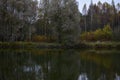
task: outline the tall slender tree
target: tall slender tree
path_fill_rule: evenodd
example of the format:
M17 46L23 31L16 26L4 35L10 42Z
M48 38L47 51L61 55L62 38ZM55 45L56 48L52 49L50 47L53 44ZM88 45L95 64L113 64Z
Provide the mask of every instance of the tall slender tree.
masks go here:
M83 12L84 17L85 29L85 33L87 30L87 22L86 18L87 16L87 9L86 4L84 4L82 12Z

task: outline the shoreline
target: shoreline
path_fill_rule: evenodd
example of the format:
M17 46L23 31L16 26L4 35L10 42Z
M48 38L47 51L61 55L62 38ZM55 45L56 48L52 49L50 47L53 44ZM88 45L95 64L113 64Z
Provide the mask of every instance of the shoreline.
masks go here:
M82 42L78 44L71 45L67 45L55 43L46 43L32 42L0 42L0 49L120 49L120 42Z

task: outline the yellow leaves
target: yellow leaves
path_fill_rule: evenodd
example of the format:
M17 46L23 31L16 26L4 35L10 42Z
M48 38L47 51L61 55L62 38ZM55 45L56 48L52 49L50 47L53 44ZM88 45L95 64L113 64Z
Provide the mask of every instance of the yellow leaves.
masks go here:
M39 35L35 35L32 37L32 41L37 42L52 42L56 41L56 37L52 36Z
M97 40L102 41L107 41L111 40L113 35L111 27L108 25L107 25L102 29L97 29L96 31L92 32L86 32L81 35L81 40L90 41L99 41Z
M35 36L31 39L36 42L46 42L47 41L47 37L45 36L35 35L37 36Z
M97 40L101 39L103 35L102 30L103 29L99 29L95 31L94 34L96 40Z
M108 40L112 38L113 35L112 30L110 26L111 25L106 25L103 29L104 37L108 39Z
M93 41L94 39L94 33L92 32L86 32L82 34L81 35L81 40L89 41Z

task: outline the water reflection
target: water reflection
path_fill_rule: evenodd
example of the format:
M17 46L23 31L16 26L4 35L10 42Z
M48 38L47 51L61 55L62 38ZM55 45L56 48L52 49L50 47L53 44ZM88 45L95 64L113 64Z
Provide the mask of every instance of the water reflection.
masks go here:
M88 80L87 74L85 73L83 73L79 75L78 80Z
M116 77L115 80L120 80L120 74L119 76L116 72L116 76L115 74Z
M18 50L20 51L0 51L0 80L120 80L120 65L119 61L120 55L119 51L116 52L116 51L113 52L108 54L108 52L106 55L106 52L101 54L96 52L83 51L69 50L62 51L60 50L47 50L29 51L24 51Z
M106 75L105 74L101 74L101 76L97 79L100 80L107 80L106 77Z

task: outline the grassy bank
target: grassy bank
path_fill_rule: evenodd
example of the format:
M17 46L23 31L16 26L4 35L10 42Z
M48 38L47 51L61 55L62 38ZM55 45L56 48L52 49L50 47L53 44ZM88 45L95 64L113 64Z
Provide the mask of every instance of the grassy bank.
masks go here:
M84 44L91 49L91 48L94 49L120 49L120 42L83 42L83 44Z
M61 48L61 45L56 43L45 43L31 42L0 42L0 49L40 49L49 48L47 49L52 48L50 49L55 48Z
M83 42L79 44L75 45L66 45L54 43L45 43L31 42L0 42L0 49L120 49L120 42Z

